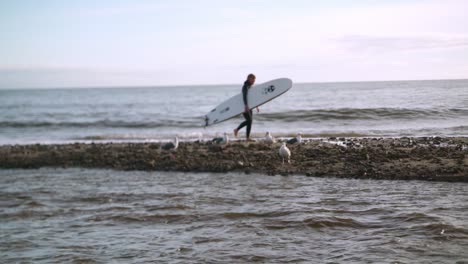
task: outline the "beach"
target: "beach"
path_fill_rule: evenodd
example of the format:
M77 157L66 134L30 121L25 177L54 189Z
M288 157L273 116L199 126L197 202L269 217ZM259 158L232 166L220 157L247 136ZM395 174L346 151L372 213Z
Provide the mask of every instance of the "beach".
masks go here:
M468 138L464 137L453 138L431 137L422 137L416 138L405 137L401 138L341 138L311 139L299 144L289 146L292 153L291 163L282 163L278 153L280 143L268 144L259 139L255 142L234 141L225 146L213 144L212 142L181 142L177 151L162 151L159 143L84 143L49 145L18 145L0 146L0 167L5 169L10 168L31 168L51 167L64 168L73 167L124 170L134 170L188 172L229 172L260 173L270 175L303 175L319 177L331 177L373 179L443 181L468 182Z

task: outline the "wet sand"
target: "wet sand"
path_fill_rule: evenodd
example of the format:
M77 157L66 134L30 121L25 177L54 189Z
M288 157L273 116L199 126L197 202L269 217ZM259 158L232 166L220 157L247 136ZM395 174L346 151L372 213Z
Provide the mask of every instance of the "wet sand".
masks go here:
M282 164L278 152L280 143L269 145L260 140L253 142L235 141L226 146L214 145L210 142L181 142L177 151L162 151L159 143L81 143L58 145L28 145L0 146L0 168L80 167L85 168L106 168L120 170L149 170L199 172L224 172L235 171L247 173L257 172L272 175L289 175L298 174L319 177L331 177L402 180L422 180L468 182L468 137L449 138L433 137L409 138L335 138L306 140L304 144L288 146L292 153L291 164Z

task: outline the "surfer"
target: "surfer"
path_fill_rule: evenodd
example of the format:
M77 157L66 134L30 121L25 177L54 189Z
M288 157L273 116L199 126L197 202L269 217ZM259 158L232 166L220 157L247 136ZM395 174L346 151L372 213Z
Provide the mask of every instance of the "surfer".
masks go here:
M246 126L246 136L247 140L250 140L250 134L251 130L253 113L252 112L248 105L248 91L255 82L256 78L256 76L252 73L247 76L247 80L245 81L243 86L242 89L242 94L244 105L244 111L243 116L246 120L240 124L235 130L234 128L234 133L235 137L237 137L239 130ZM259 108L257 106L257 112L259 112Z

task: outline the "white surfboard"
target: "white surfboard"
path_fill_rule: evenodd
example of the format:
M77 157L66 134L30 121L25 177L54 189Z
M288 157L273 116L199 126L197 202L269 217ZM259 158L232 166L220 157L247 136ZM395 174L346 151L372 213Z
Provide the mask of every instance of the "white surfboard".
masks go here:
M285 78L280 78L264 83L252 86L248 92L248 105L250 109L260 106L285 93L292 87L292 80ZM205 115L205 126L208 126L222 122L234 117L244 112L244 104L241 91L241 93L234 96L222 103Z

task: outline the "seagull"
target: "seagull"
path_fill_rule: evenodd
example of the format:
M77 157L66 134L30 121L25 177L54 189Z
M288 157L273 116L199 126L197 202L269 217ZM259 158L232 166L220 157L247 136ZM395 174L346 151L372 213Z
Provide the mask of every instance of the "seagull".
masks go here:
M227 145L229 142L229 138L227 132L226 134L225 132L223 137L218 137L213 139L212 142L216 144Z
M178 137L176 135L174 142L169 142L161 146L161 150L162 149L167 151L172 150L174 151L177 150L179 143Z
M289 144L301 144L302 142L302 134L300 133L298 133L296 137L291 139L286 142Z
M283 165L286 158L287 160L287 162L290 163L290 159L291 153L289 149L287 147L285 142L283 142L282 145L279 150L279 154L282 159L282 160Z
M275 143L276 140L275 139L271 134L270 132L266 132L265 138L265 142L269 144Z

